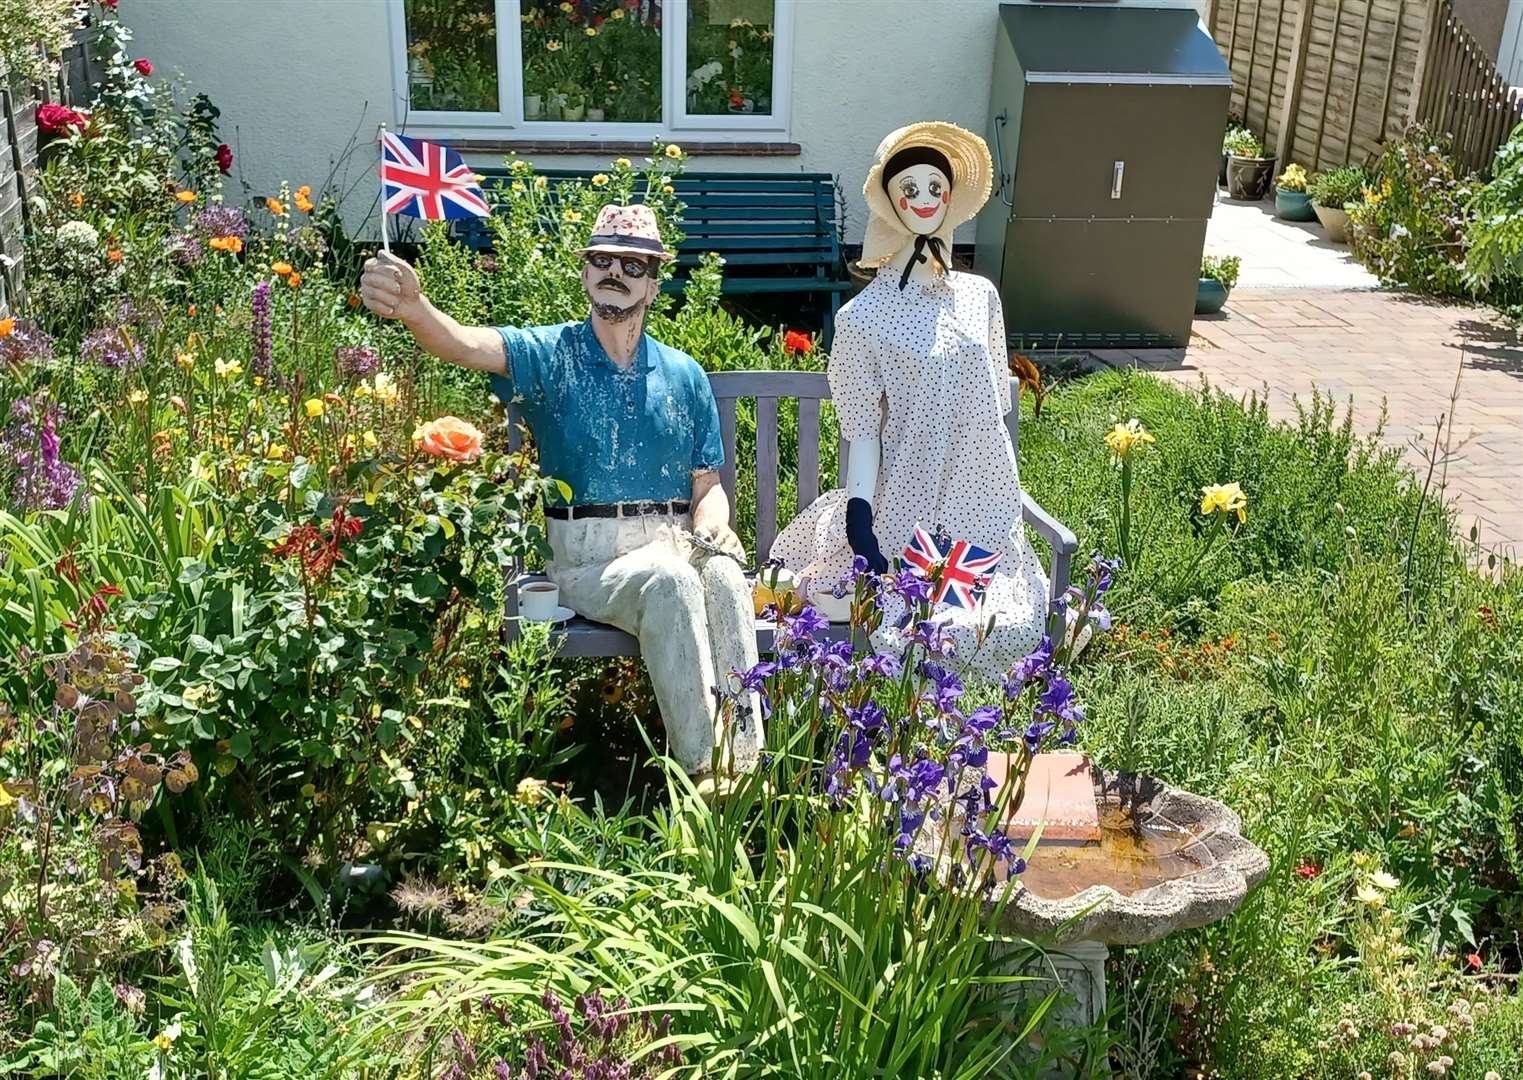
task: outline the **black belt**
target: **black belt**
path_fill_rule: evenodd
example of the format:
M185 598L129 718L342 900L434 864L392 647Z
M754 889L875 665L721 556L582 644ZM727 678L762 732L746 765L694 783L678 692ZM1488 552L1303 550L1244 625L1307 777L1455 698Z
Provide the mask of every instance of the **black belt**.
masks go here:
M681 515L689 512L690 504L688 500L671 500L665 502L643 501L608 504L593 504L570 506L550 506L545 508L545 517L557 520L570 520L586 518L620 518L661 515Z

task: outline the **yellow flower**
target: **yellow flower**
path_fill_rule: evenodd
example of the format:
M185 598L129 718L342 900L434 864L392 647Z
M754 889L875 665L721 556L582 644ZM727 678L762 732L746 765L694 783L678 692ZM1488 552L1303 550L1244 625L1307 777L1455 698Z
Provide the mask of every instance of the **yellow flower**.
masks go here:
M604 186L610 181L607 175L600 173L592 176L590 181L593 186L598 187Z
M146 403L149 398L145 391L139 388L130 392L127 399L130 404L136 405Z
M284 205L280 200L273 197L268 197L265 201L265 205L272 214L276 216L282 216L286 213L286 209Z
M326 410L326 406L322 399L312 398L305 401L304 405L306 413L309 418L317 418L323 416Z
M220 378L229 379L236 378L244 370L240 361L227 361L219 358L214 365L215 372Z
M536 176L534 183L536 190L546 190L548 181L546 177L542 176Z
M373 379L372 391L376 399L384 405L396 404L400 397L400 393L393 377L385 372L377 372Z
M560 10L564 13L569 13L573 11L573 6L568 0L564 0L559 6Z
M670 184L664 184L662 188L663 193L668 194L673 194L675 190L674 186Z
M552 40L546 43L546 50L553 52L558 51L562 48L562 43L558 40Z
M1135 418L1131 418L1125 424L1119 423L1115 424L1112 430L1104 436L1104 441L1112 450L1118 459L1124 460L1136 449L1156 442L1155 437Z
M625 11L621 8L616 8L609 14L609 18L613 20L622 20L625 16Z
M195 363L195 354L189 351L183 351L176 354L176 364L181 368L185 370L189 370L193 368Z
M1238 483L1234 482L1226 485L1211 485L1202 487L1202 498L1200 510L1202 514L1220 513L1224 515L1230 513L1235 513L1241 523L1246 520L1246 496Z
M631 163L630 159L621 157L616 159L614 163L616 167L627 169L631 167Z
M182 1031L178 1022L170 1024L152 1040L155 1047L161 1052L168 1052Z
M521 175L530 171L531 166L528 162L521 159L516 159L511 162L510 171L513 175Z
M177 201L183 204L188 204L196 201L197 196L194 191L184 190L180 190L175 193L175 197Z
M567 210L564 215L564 220L570 223L579 223L582 219L582 215L577 210Z
M727 49L734 51L738 46L735 40L732 39L727 42Z
M526 191L525 185L519 180L515 180L510 184L510 189L513 193L520 194Z
M529 777L520 781L516 788L515 797L520 804L533 808L541 804L544 800L547 782L535 778Z
M1395 890L1400 884L1399 880L1385 871L1378 871L1370 876L1370 881L1375 887L1387 892Z
M277 460L283 459L287 451L285 447L278 443L271 443L267 448L265 454L266 459Z
M1369 884L1361 884L1356 892L1356 899L1369 906L1377 908L1384 906L1386 898L1385 893Z
M664 150L665 156L671 159L679 159L683 156L683 152L681 148L678 144L673 143L667 145Z
M598 32L596 28L590 26L584 29L585 36L592 37L597 36Z
M368 430L363 433L362 438L364 446L368 449L375 449L379 442L378 438L373 430Z

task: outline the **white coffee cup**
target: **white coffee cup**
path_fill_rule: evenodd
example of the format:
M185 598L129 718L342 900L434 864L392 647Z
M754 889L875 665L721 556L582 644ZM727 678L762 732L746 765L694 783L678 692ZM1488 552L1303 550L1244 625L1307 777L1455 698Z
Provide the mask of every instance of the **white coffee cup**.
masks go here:
M535 581L523 585L519 591L520 614L525 620L541 622L552 620L556 615L559 605L559 591L556 585L547 581Z

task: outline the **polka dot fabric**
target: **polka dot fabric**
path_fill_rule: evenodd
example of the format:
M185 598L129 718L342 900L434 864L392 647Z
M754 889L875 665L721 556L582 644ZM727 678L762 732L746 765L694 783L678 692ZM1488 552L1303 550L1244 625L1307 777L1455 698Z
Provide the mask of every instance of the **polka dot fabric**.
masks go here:
M1046 576L1024 533L1017 463L1004 423L1010 400L1003 317L998 292L989 280L956 271L924 284L912 281L900 292L897 271L885 270L839 312L828 377L843 436L849 440L880 437L882 452L874 502L874 531L891 561L907 545L915 525L944 526L950 535L1003 555L978 611L941 605L934 617L949 630L962 672L995 681L1042 640L1048 600ZM780 533L769 553L825 592L849 570L853 557L845 538L845 491L827 492ZM882 649L900 649L903 637L890 625L901 612L889 611L874 642Z

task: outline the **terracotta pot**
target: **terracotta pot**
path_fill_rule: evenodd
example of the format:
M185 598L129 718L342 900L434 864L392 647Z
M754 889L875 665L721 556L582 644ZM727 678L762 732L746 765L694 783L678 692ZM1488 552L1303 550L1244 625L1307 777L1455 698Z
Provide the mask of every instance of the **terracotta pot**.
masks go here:
M1346 211L1341 208L1330 208L1313 203L1313 208L1317 219L1323 227L1329 240L1335 243L1347 243L1349 234L1349 219Z
M1260 201L1266 196L1275 171L1276 159L1272 157L1244 157L1236 155L1229 155L1227 174L1228 197L1235 200L1248 201Z

